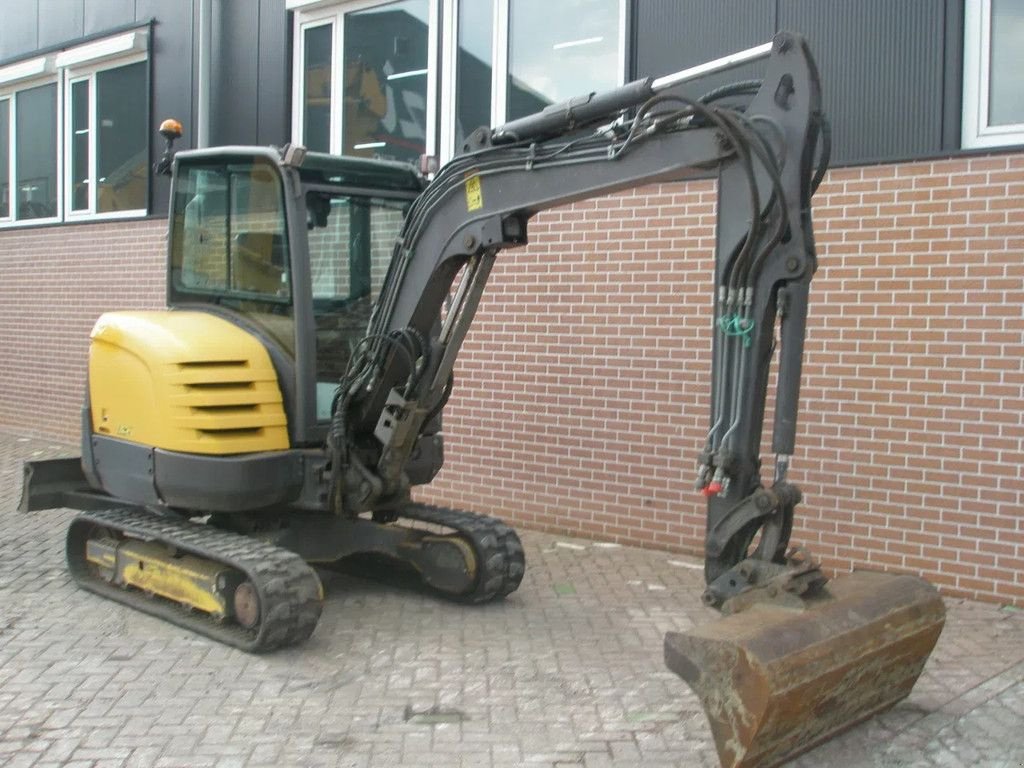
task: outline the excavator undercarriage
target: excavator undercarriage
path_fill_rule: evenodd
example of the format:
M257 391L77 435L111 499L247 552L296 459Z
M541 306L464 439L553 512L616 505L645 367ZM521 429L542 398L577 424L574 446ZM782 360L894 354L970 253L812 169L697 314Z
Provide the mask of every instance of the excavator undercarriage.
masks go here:
M380 558L413 571L433 593L456 602L478 604L506 597L519 587L525 572L525 555L517 533L498 518L413 502L386 516L345 518L325 512L282 514L278 512L215 513L202 523L156 508L144 508L100 494L89 487L76 458L26 463L21 510L26 512L66 505L81 509L68 528L66 552L69 571L79 586L223 643L255 653L301 643L312 634L321 613L323 590L313 565L329 567L356 556Z
M711 422L698 458L697 488L707 499L704 603L726 614L720 621L665 637L665 662L702 698L723 766L774 766L903 699L913 686L944 625L943 603L933 588L915 576L857 573L829 581L810 553L789 546L801 490L787 478L795 441L809 289L817 265L810 203L828 165L829 139L815 63L800 36L784 33L764 45L663 78L639 80L604 93L585 95L493 129L480 127L428 184L409 166L308 152L303 148L230 147L170 153L181 126L164 123L167 150L157 169L172 172L167 311L107 313L93 329L80 458L26 464L22 509L82 509L67 533L69 571L82 587L247 651L265 651L301 642L314 632L323 591L314 568L366 555L404 564L441 596L470 604L503 598L519 588L526 564L517 534L497 518L415 503L411 490L432 480L443 464L442 414L453 388L455 362L499 253L527 243L530 219L539 211L620 190L718 172L718 200L708 410ZM719 88L694 100L676 86L760 58L768 58L764 80ZM773 482L762 482L761 438L770 382L773 386Z

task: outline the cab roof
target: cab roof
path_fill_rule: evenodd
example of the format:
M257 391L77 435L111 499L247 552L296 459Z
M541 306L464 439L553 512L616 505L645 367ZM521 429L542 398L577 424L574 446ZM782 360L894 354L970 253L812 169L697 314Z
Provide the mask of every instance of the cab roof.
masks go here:
M383 189L419 193L423 188L426 182L413 166L405 163L329 154L317 152L307 152L298 169L303 182L375 189ZM198 160L207 162L221 160L226 161L258 157L264 158L282 166L282 150L276 147L258 146L223 146L219 147L180 151L175 156L175 162Z
M309 151L299 168L300 174L304 181L319 181L324 183L373 188L384 188L398 190L421 191L424 185L423 179L411 165L398 162L335 155Z

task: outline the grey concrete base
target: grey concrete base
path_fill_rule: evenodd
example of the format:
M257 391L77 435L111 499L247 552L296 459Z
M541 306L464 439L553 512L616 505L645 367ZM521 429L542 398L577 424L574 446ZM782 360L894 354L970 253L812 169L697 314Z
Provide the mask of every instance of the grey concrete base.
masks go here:
M662 636L717 616L700 605L701 569L691 558L525 532L528 571L521 589L502 604L472 608L453 605L424 594L325 571L326 601L323 617L310 643L262 658L222 647L74 588L64 568L62 545L69 512L15 513L23 459L62 455L64 448L0 433L0 764L12 768L308 766L406 768L413 766L559 766L668 768L718 765L700 703L677 677L662 666ZM900 768L919 766L1014 768L1024 765L1024 613L951 599L946 630L913 695L898 707L796 761L793 766Z

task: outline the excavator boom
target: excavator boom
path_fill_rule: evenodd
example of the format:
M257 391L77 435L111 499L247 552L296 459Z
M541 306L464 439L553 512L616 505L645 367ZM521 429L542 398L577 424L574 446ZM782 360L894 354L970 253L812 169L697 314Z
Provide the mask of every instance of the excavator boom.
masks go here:
M339 509L371 508L403 495L402 469L424 425L444 399L458 352L471 323L492 265L501 250L526 244L530 219L540 211L646 184L676 181L716 171L719 179L713 376L707 388L714 417L702 470L718 488L710 508L713 557L726 563L734 531L765 514L738 516L730 511L759 486L759 448L776 322L779 318L782 343L774 429L779 453L792 454L809 283L816 266L810 211L810 195L822 172L814 157L823 123L817 70L802 38L781 34L773 43L721 61L720 68L770 54L764 83L752 95L749 83L735 93L725 90L699 102L666 91L683 77L640 80L605 94L577 99L495 129L481 129L470 135L462 154L446 165L409 210L362 348L342 383L342 399L335 413L332 445L353 474L347 480L336 477ZM721 98L745 94L753 96L743 111L719 105ZM625 108L637 110L631 119L621 120ZM601 123L604 128L584 133L583 128Z

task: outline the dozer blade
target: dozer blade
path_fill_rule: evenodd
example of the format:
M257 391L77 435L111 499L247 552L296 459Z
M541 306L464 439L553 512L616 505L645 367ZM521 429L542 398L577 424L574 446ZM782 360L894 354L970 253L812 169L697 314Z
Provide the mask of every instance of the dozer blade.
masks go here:
M943 628L945 613L941 597L927 582L912 576L859 571L830 582L820 597L807 600L803 611L762 602L687 633L669 633L665 639L665 664L682 677L699 696L708 718L723 768L770 768L796 756L897 703L910 693Z

